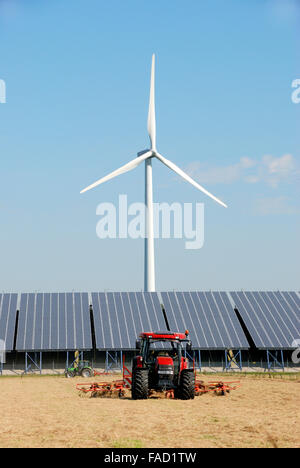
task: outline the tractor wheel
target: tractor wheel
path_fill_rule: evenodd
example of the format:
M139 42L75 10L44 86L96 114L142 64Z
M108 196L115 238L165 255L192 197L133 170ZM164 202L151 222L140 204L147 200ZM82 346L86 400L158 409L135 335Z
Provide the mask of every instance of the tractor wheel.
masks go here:
M92 370L88 368L84 368L83 370L82 368L81 375L84 378L88 378L92 377L93 373L92 375Z
M183 370L181 374L179 387L175 393L176 397L180 399L185 400L194 399L195 395L195 377L193 372L185 370Z
M75 377L75 373L72 371L66 371L65 373L65 377L68 378L73 378Z
M148 370L142 369L135 369L132 376L132 398L135 400L142 399L146 399L148 398L149 388L149 375Z

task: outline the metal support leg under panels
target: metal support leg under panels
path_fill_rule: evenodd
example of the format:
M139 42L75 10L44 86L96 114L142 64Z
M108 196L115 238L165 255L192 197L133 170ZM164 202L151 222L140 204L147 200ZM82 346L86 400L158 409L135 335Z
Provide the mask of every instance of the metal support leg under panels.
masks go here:
M233 365L241 371L242 371L242 355L241 350L239 350L235 353L234 354L233 350L225 350L225 369L226 371L231 370L233 369Z
M41 375L42 372L42 352L37 353L34 353L34 357L31 356L30 353L26 352L25 355L25 374L27 374L29 372L33 372L37 370ZM39 358L38 360L38 356L39 354Z
M202 369L201 352L199 349L198 351L194 351L195 367L201 371ZM195 356L196 355L198 355L198 361L197 358Z
M267 369L269 372L272 368L274 369L278 368L283 370L283 372L285 368L284 363L283 352L282 350L278 351L278 350L272 352L268 350L266 350L267 354ZM278 357L278 353L280 353L280 357Z
M184 351L184 357L189 358L187 359L191 362L189 363L194 363L195 369L199 369L201 371L202 364L201 363L201 351L199 350L194 350L192 355L190 354L185 350Z
M106 351L105 371L106 372L117 370L118 370L122 371L123 367L123 352L121 351Z

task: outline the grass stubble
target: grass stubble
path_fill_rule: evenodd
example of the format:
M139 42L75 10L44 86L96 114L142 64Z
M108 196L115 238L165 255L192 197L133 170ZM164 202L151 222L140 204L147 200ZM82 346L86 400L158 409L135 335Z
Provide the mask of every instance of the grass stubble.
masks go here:
M242 386L225 397L205 394L190 401L172 400L161 398L153 398L143 401L135 401L131 400L129 391L124 399L112 398L80 398L75 386L81 378L67 379L57 376L0 377L0 412L1 416L0 437L0 447L26 448L31 447L67 447L145 448L256 447L267 448L300 447L300 375L267 377L258 375L234 375L233 379L231 375L202 375L202 380L240 380Z

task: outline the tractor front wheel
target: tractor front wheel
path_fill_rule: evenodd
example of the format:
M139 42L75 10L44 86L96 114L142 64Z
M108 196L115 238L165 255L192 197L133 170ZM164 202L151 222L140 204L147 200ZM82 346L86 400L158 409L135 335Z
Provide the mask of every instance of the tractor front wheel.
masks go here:
M146 399L148 398L149 390L149 375L148 370L143 369L139 369L135 368L132 377L132 398L135 400L142 399Z
M183 370L180 377L180 383L179 387L175 393L175 397L184 400L194 399L195 395L195 379L194 372L187 370Z

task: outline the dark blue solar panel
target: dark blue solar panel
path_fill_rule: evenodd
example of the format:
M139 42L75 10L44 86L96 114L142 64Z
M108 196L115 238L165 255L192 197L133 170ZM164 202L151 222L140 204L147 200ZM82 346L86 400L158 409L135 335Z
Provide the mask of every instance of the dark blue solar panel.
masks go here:
M230 292L231 295L236 307L244 322L255 344L259 348L265 348L264 344L271 347L271 342L269 337L265 328L261 322L259 317L253 308L247 297L245 293L237 292Z
M51 299L51 317L50 315L51 323L51 328L50 326L51 334L51 348L54 349L59 349L59 312L58 295L57 293L53 293Z
M150 320L151 326L153 331L160 331L160 330L164 331L166 330L166 326L165 321L163 317L161 305L157 294L155 294L148 292L144 292L143 295L146 307Z
M195 315L196 319L195 321L196 335L195 347L201 349L212 349L216 348L216 342L213 335L210 323L203 307L203 305L200 300L199 295L195 292L190 292L191 298L194 309L193 311Z
M89 297L87 293L82 293L81 296L82 317L83 325L83 348L81 349L86 349L86 347L90 348L91 342L91 323L90 308Z
M296 306L296 310L298 311L298 316L300 312L300 298L296 292L292 292L286 293L282 292L282 295L287 295L291 298L294 303L293 307Z
M262 306L256 293L247 293L247 298L252 308L255 312L262 327L265 333L268 338L269 342L273 344L275 348L280 347L281 343L278 334L278 330L275 330L274 327L275 325L273 317L268 312L268 310Z
M66 344L69 349L75 349L75 326L74 321L75 321L73 305L73 294L71 293L67 293L66 296L66 311L67 333L67 340Z
M290 347L292 342L296 339L299 339L300 331L300 310L298 306L294 302L290 300L289 293L283 292L271 292L267 294L272 298L272 300L279 312L288 330L286 334Z
M25 337L25 349L32 349L33 347L33 340L34 326L35 304L35 294L29 294L28 298L26 316L26 327L27 333Z
M22 294L21 298L16 347L17 351L35 351L84 350L92 349L92 344L89 302L87 293L42 293L34 294Z
M166 312L167 319L171 330L177 332L181 332L186 329L183 317L176 297L175 293L164 293L163 291L162 296L163 305Z
M111 328L110 317L108 311L107 302L105 293L101 293L98 295L92 295L92 302L93 306L96 336L96 338L98 333L102 338L102 344L101 348L108 349L113 349L114 347ZM94 302L94 297L98 296L98 301ZM99 317L96 316L99 314Z
M43 301L44 299L42 314L43 327L42 334L42 349L48 350L51 349L50 340L50 329L51 325L50 320L50 315L51 311L50 300L51 300L50 293L46 293L42 296L44 296ZM29 332L27 327L26 326L25 332L27 333ZM27 346L24 350L28 350Z
M126 343L129 349L135 347L135 341L138 336L137 328L138 329L143 325L139 324L139 320L140 321L139 317L135 316L132 306L130 302L128 293L122 292L120 295L122 301L124 321L126 324Z
M0 294L0 338L4 343L5 351L9 352L13 350L15 329L16 322L17 304L17 294Z
M157 293L147 292L142 293L136 293L137 299L140 309L141 316L145 318L144 325L143 329L139 330L138 335L143 332L152 331L154 332L159 331L166 331L167 327L164 319L162 310L160 302ZM164 348L167 346L162 342L157 342L151 346L156 349L160 348ZM149 328L145 329L147 322L149 324Z
M26 321L27 299L28 294L23 294L21 295L20 306L20 310L18 322L17 336L16 349L19 350L24 350L25 348L25 335Z
M75 344L76 349L82 349L84 346L84 326L82 314L81 295L82 294L76 293L74 295L74 302L75 322L75 326L76 346Z
M66 338L67 334L66 319L66 297L64 293L59 293L59 320L58 341L58 349L66 349Z
M291 333L291 325L293 328L294 325L292 321L290 321L289 314L285 312L283 307L277 300L275 295L271 292L265 293L267 292L254 292L253 294L257 301L263 313L268 316L268 319L270 326L274 331L275 336L280 348L289 348L292 343L294 339Z
M294 316L299 319L300 313L300 299L296 293L294 292L280 292L281 296L283 297L287 304L288 304L289 308Z
M130 305L130 309L132 312L133 318L133 322L135 325L136 335L136 339L138 336L139 330L143 329L145 325L139 309L135 293L129 293L128 296ZM146 330L147 328L148 330L149 326L147 323Z
M214 348L215 344L208 320L204 311L198 295L195 291L190 293L191 303L190 307L193 314L195 314L195 325L194 323L196 340L193 346L200 349L202 347L206 349L209 348Z
M214 297L219 309L222 311L222 316L224 321L224 325L227 330L227 334L230 338L231 341L235 344L234 348L244 349L249 347L249 344L243 331L239 321L235 313L234 312L227 293L223 292L217 292L213 293Z
M299 319L297 324L296 314L293 312L281 293L277 292L231 292L232 298L257 348L264 349L291 349L293 340L297 338L297 333L299 336Z
M127 349L128 349L132 346L130 346L129 327L132 325L129 323L127 323L126 314L124 309L124 305L121 293L115 293L114 297L115 301L115 308L117 312L118 321L118 325L121 333L121 338L122 348ZM131 313L129 319L130 320L131 318Z
M202 304L202 308L205 314L210 325L213 340L216 348L226 348L225 344L225 340L223 340L223 335L220 329L221 323L217 314L216 310L214 310L213 299L210 293L199 292L198 294L200 301Z
M194 349L241 349L250 348L247 340L234 312L226 293L212 292L162 292L163 303L171 331L183 332L188 328Z
M42 345L42 340L43 320L43 316L42 312L43 308L43 294L39 293L36 297L36 302L35 307L36 313L34 330L33 337L35 345L37 349L41 349Z
M122 347L122 342L121 333L119 325L118 316L121 311L117 311L116 308L114 296L114 293L107 293L107 301L110 319L112 332L113 341L113 345L115 349L121 349Z
M163 315L159 299L157 293L92 293L92 301L96 340L97 349L108 350L118 350L135 349L135 342L141 332L166 330L166 326Z
M142 331L148 332L146 331L152 331L151 320L151 318L154 319L154 316L150 316L145 304L143 294L141 293L135 293L136 300L137 306L139 310L140 316L141 316L143 325L146 328ZM155 321L154 323L154 329L156 326Z

